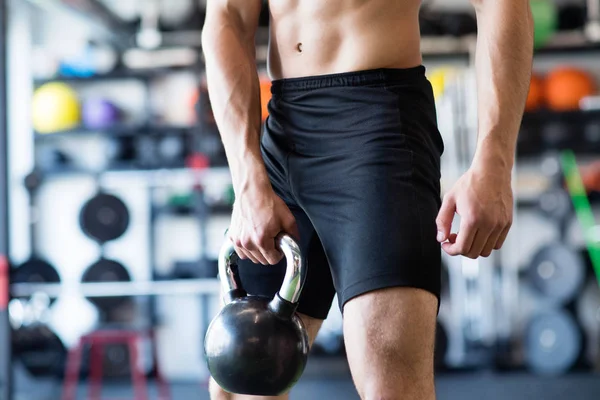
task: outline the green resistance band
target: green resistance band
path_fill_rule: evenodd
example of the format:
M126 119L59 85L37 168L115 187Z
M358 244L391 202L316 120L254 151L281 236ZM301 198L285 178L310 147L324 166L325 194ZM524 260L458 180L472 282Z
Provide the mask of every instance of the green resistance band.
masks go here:
M600 285L600 241L595 233L598 229L587 194L579 170L574 153L569 150L561 151L560 160L567 186L575 211L577 219L583 230L587 248L592 264L598 284Z

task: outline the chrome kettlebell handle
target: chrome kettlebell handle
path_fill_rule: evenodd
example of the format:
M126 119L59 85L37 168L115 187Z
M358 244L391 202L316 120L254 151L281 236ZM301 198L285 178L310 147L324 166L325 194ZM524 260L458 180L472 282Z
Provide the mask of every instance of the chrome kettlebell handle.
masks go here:
M286 273L279 291L279 295L282 299L294 304L298 302L306 277L306 268L303 262L300 249L296 241L286 234L279 234L275 240L277 245L284 255L287 263ZM235 252L233 244L228 237L220 250L218 262L218 271L223 293L225 297L225 304L229 303L233 298L244 296L245 292L242 286L237 273L237 262L239 259Z

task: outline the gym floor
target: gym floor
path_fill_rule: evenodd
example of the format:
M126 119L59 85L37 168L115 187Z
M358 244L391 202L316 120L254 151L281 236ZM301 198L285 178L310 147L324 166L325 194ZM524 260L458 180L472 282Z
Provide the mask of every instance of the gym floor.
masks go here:
M496 374L489 372L438 374L436 381L438 400L457 400L474 399L497 400L529 400L533 399L554 400L598 400L600 392L600 376L587 373L575 373L558 377L542 378L525 373ZM290 400L305 400L314 398L353 400L359 399L353 385L345 363L338 361L325 361L318 364L309 362L307 372L293 390ZM55 381L45 380L30 381L21 370L17 369L15 376L15 400L59 400L61 396L61 385ZM170 382L172 400L209 400L206 387L198 383L188 382L182 383ZM103 398L132 398L133 392L128 381L108 381L103 387ZM86 383L82 381L78 393L78 399L86 399L87 389ZM158 399L152 384L152 390L150 399Z
M554 379L537 379L525 374L499 376L479 373L447 376L443 375L437 377L437 386L438 400L456 400L475 399L498 400L529 400L533 399L556 400L597 400L600 392L600 378L588 374L564 376ZM301 380L292 393L291 400L304 400L317 398L350 400L359 399L350 379L348 377L327 379L307 378ZM15 400L60 400L60 386L50 382L40 381L26 391L16 391ZM172 383L171 390L173 400L209 400L206 389L190 383ZM132 398L132 390L128 383L104 385L103 398ZM77 399L84 399L87 393L85 385L81 385ZM154 391L150 398L157 399Z

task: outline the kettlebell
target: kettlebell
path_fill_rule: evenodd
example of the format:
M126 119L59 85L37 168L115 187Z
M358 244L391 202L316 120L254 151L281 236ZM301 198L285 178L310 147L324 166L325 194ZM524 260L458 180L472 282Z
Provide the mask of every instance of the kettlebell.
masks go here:
M285 256L287 265L286 273L279 291L272 299L260 296L248 295L242 286L239 277L237 263L239 258L235 252L231 241L227 240L221 248L218 261L219 276L222 288L224 306L211 322L205 335L204 348L208 368L213 379L227 392L238 394L261 396L278 396L290 390L300 378L305 368L309 349L308 335L302 322L296 313L297 303L306 278L306 268L303 262L298 244L289 235L279 235L276 239L276 243Z

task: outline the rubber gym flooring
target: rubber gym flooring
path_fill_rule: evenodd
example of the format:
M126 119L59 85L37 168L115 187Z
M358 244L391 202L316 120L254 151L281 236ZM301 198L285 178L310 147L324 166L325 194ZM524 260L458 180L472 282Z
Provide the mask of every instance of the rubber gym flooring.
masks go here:
M574 374L553 378L538 378L525 373L503 374L479 373L463 373L439 374L436 381L438 400L507 400L529 400L533 399L554 400L598 400L600 396L600 374ZM344 365L339 363L323 362L321 366L312 366L294 389L290 400L310 400L314 399L333 400L359 400L350 378ZM18 368L15 374L15 400L60 400L61 390L60 384L48 380L30 381ZM172 400L208 400L209 398L205 388L197 383L170 383ZM103 387L102 399L133 399L133 392L127 381L119 383L108 383ZM87 399L87 392L85 382L81 383L77 399ZM150 399L157 399L156 392L152 389ZM327 369L329 377L325 379L322 369Z

